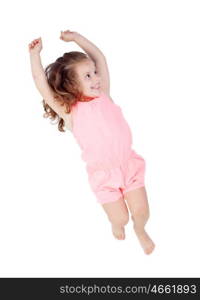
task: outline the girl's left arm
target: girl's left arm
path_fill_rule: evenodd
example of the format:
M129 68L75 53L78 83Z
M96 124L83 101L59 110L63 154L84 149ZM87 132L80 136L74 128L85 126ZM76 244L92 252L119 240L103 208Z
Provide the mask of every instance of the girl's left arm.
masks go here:
M109 97L110 93L110 80L108 67L106 59L104 55L99 48L86 38L77 32L71 32L68 30L66 31L61 33L61 38L65 41L73 41L81 47L95 63L97 70L98 73L101 78L101 87L105 94L106 93Z
M105 59L105 57L101 50L85 37L80 34L76 32L74 32L74 42L76 42L90 57L93 61L97 61L100 60Z

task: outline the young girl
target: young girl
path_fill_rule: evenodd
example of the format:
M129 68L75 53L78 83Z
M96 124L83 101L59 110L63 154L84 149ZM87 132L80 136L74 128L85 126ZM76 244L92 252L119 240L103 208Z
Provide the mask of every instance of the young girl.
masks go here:
M40 53L42 49L42 42L41 37L32 41L29 45L29 49L32 75L36 86L43 98L43 104L45 112L44 117L59 118L58 129L64 132L64 126L72 132L77 142L82 150L82 158L87 164L88 180L98 202L103 208L111 224L112 231L115 238L121 240L125 239L125 233L124 226L129 222L129 210L133 223L133 227L139 241L145 253L150 254L153 250L155 246L153 242L148 235L144 228L149 216L149 209L146 190L144 182L145 170L145 161L143 157L139 155L131 148L132 142L132 136L130 128L123 115L121 108L112 101L110 94L110 85L108 68L105 56L94 44L78 33L67 30L60 33L60 39L66 42L75 41L86 53L75 51L65 53L44 69L41 64Z

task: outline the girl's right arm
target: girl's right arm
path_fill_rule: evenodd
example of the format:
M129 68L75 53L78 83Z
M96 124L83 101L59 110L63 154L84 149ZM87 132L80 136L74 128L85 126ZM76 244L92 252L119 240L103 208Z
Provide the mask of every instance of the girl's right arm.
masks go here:
M66 116L65 110L62 106L57 103L52 92L47 80L41 61L40 54L41 49L42 51L42 42L41 38L32 41L29 45L29 52L30 56L31 70L34 82L36 87L45 101L59 116L65 120Z

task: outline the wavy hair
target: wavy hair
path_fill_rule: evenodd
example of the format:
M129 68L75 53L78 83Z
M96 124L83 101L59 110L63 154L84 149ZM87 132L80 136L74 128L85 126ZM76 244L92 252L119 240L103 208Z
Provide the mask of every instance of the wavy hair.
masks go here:
M62 57L57 58L56 61L48 65L45 69L45 74L49 85L54 95L55 100L62 106L65 105L65 113L70 113L73 105L75 105L78 101L82 101L82 99L90 99L91 97L84 96L84 95L80 89L80 87L76 72L75 71L75 65L86 60L90 58L84 53L76 51L72 51L70 52L64 53ZM43 98L42 102L45 112L42 116L46 118L49 117L53 120L58 119L58 131L65 132L64 128L65 122L45 101Z

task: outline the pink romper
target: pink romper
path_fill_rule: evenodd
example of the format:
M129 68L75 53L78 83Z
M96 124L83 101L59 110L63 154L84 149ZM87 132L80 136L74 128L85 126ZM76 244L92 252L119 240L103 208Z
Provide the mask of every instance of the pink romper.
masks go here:
M144 158L131 149L132 141L132 136L130 128L127 122L124 118L121 108L113 102L105 93L101 93L99 96L90 101L78 101L75 106L72 107L72 121L73 127L72 132L79 145L82 150L82 158L86 163L89 184L99 203L103 203L116 201L123 197L126 192L144 186L145 166L145 162Z

